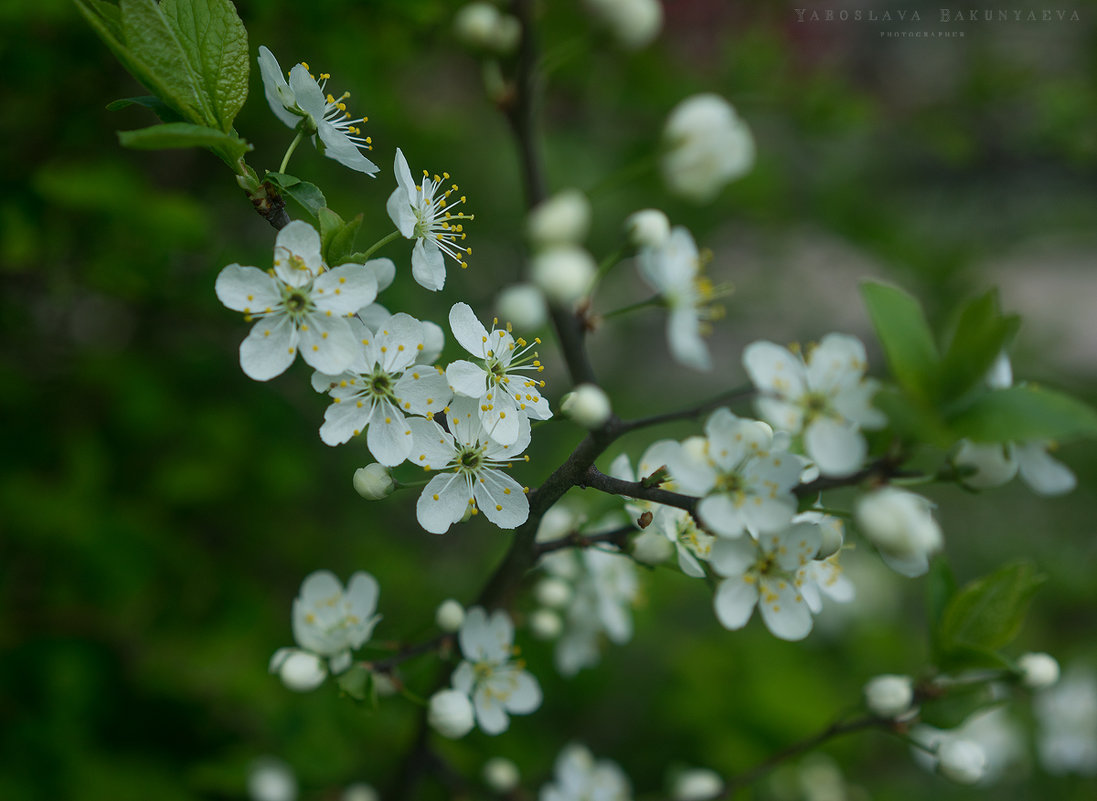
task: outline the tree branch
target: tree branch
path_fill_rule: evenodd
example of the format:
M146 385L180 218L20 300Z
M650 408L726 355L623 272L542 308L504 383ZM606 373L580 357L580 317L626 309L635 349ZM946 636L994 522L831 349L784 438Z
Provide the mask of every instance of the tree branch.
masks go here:
M641 530L634 525L628 524L611 530L597 533L585 534L577 530L569 532L566 536L557 539L535 544L535 555L539 557L545 554L568 548L587 548L600 543L612 544L623 550L627 547L630 537Z
M677 421L697 418L706 412L727 404L753 397L756 392L752 384L727 391L709 400L689 408L677 411L673 411L622 422L619 430L622 435L640 429Z

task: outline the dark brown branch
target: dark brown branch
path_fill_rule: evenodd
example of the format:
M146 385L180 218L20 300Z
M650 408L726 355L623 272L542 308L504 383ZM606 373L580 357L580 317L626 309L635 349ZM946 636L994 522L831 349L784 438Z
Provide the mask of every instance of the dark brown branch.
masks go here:
M621 423L620 430L621 434L628 433L632 431L667 423L696 418L707 412L729 403L748 399L754 396L755 390L752 385L746 385L723 393L707 401L686 409L658 414Z
M693 514L700 499L694 496L686 495L655 487L646 486L642 481L633 482L615 478L602 473L592 465L585 473L579 486L598 490L611 494L649 501L685 510Z
M453 634L440 634L426 641L406 647L391 656L377 660L363 662L363 666L374 672L390 674L402 663L417 656L435 651L439 651L452 646L454 639Z
M557 539L535 544L535 555L539 557L545 554L568 548L587 548L600 543L612 544L622 550L626 549L630 537L640 531L636 526L629 524L607 531L597 533L585 534L577 530L570 532L565 536Z

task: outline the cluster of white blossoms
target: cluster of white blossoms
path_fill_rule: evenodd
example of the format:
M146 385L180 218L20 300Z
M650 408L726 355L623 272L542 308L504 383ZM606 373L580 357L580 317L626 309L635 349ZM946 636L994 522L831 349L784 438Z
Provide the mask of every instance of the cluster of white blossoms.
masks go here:
M632 792L628 778L618 765L607 759L596 760L585 746L573 743L565 747L557 757L553 782L542 787L538 797L539 801L632 801Z
M292 626L297 647L280 648L270 660L270 671L278 673L288 688L298 691L312 690L323 682L329 671L335 675L346 671L352 664L352 651L359 648L370 639L374 628L381 618L376 612L379 589L376 579L370 574L360 571L353 574L345 589L336 576L328 570L318 570L307 576L293 605Z
M480 606L467 611L458 633L458 641L463 659L452 675L452 688L440 691L431 698L428 718L435 730L447 737L456 738L466 735L476 725L487 734L497 735L509 728L509 714L530 714L542 705L542 693L537 680L525 670L525 663L517 658L518 650L514 645L514 626L506 612L498 609L490 615Z

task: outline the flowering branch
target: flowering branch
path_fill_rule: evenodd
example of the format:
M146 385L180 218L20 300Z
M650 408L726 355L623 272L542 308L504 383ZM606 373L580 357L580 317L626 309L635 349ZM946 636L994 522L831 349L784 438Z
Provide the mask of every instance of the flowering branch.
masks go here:
M376 673L392 674L396 668L404 662L421 655L450 648L453 644L455 638L450 634L439 634L429 640L403 648L394 655L378 660L362 662L362 666Z

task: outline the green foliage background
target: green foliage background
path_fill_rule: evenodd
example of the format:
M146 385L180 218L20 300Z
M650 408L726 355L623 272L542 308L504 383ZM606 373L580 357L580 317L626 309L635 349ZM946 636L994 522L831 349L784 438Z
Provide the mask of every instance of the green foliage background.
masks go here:
M268 385L247 380L235 353L247 327L215 301L212 279L229 262L266 265L273 237L218 161L204 151L123 151L113 131L153 124L143 109L107 112L108 101L142 92L66 1L0 2L4 91L1 212L0 409L6 422L0 493L0 799L240 798L249 762L267 752L292 763L307 798L333 798L351 780L387 785L413 732L414 710L404 699L383 699L376 711L339 697L332 685L305 696L288 693L264 668L274 648L290 644L289 609L303 575L314 569L369 570L382 582L380 640L429 637L434 607L445 597L470 600L507 545L508 534L474 523L434 538L417 527L410 495L371 505L350 492L350 474L370 459L362 445L328 449L315 434L325 408L300 365ZM742 284L736 257L744 241L766 262L794 231L821 230L852 244L922 298L939 327L956 301L984 288L982 265L1030 245L1054 243L1094 256L1097 33L1091 14L1061 26L971 26L965 39L898 43L866 25L798 25L790 6L677 0L668 4L668 34L644 53L622 55L586 23L577 2L544 3L542 41L548 63L544 142L551 186L593 189L596 257L617 247L621 217L641 206L660 206L715 250L714 276ZM666 765L681 763L739 772L855 705L866 677L924 669L923 583L883 574L882 608L796 645L776 641L756 622L737 634L719 628L702 585L660 569L651 575L634 642L606 653L602 666L566 683L554 675L549 647L523 642L547 705L497 740L477 734L442 750L474 778L487 755L508 755L537 788L562 745L575 738L621 763L639 791L658 793ZM457 297L484 311L523 263L521 186L505 123L481 94L478 65L451 40L452 3L435 0L291 2L240 2L252 52L266 43L286 66L302 59L332 74L331 88L352 90L351 108L366 113L382 174L371 181L301 148L291 171L319 185L344 218L364 209L363 246L391 230L384 209L397 144L416 168L451 172L476 213L471 268L451 275L444 297L430 297L411 282L404 242L386 248L401 272L385 304L439 321ZM1079 490L1066 500L1041 501L1016 482L983 499L952 489L934 491L956 572L963 581L1026 556L1049 575L1016 647L1094 663L1094 452L1076 445L1060 453L1079 475ZM743 381L737 353L750 338L825 334L775 263L745 287L770 305L730 298L716 375L699 378L667 362L657 314L593 336L594 359L623 416L661 410ZM709 90L731 98L757 134L759 166L709 207L697 209L666 198L653 171L633 168L651 157L666 111L687 94ZM978 797L915 768L903 745L878 733L827 746L866 798ZM250 99L236 123L256 168L275 169L292 134L269 113L253 61ZM1044 357L1061 346L1020 331L1015 372L1094 399L1094 361L1063 371ZM1093 798L1085 780L1048 777L1039 770L993 791L1001 798ZM581 436L567 423L553 423L519 478L535 485ZM625 264L598 301L603 311L644 296ZM429 687L435 667L426 659L408 668L411 686ZM566 387L558 363L547 347L551 398ZM762 785L756 797L786 798L779 782Z

